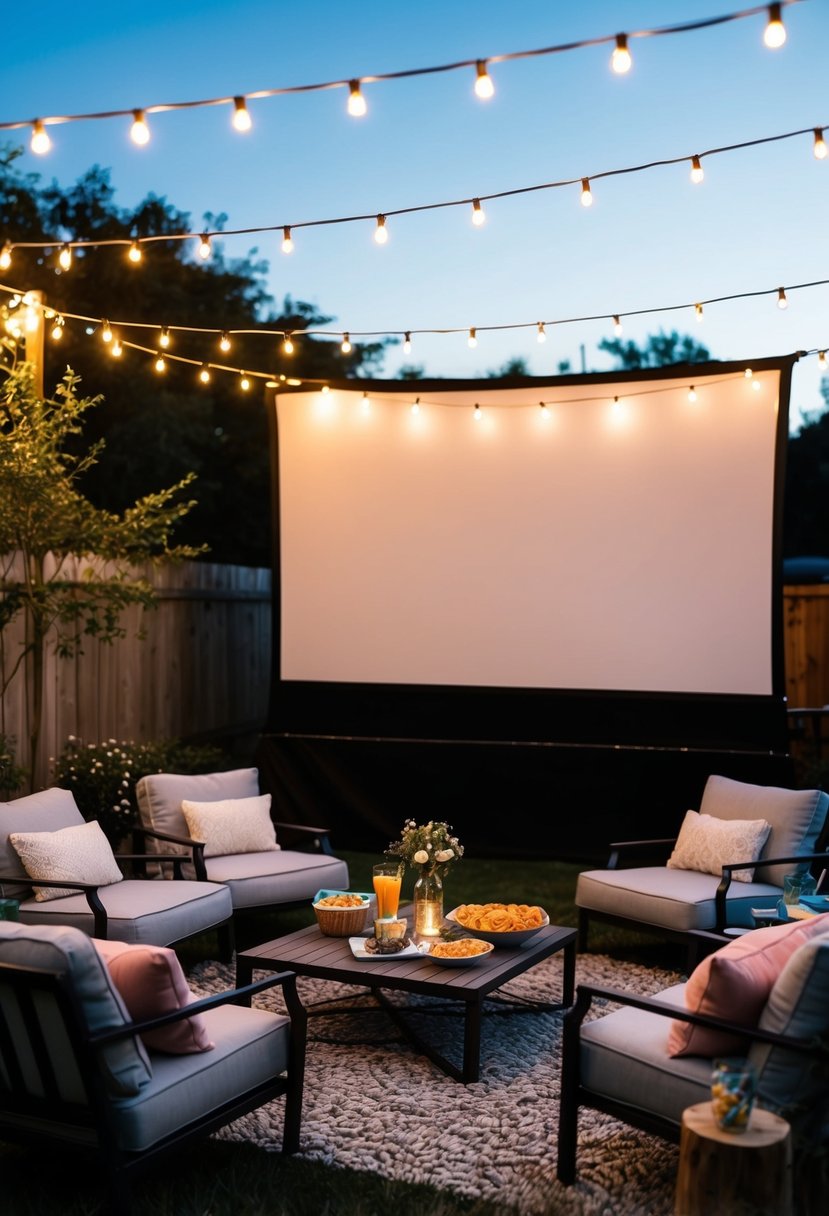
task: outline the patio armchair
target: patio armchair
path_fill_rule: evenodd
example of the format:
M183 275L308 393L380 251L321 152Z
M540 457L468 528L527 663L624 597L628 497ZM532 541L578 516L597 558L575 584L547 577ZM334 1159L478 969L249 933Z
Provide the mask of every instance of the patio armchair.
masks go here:
M171 874L170 881L154 881L145 877L119 879L122 867L145 865L147 854L110 854L118 865L104 882L91 876L86 858L79 854L76 860L65 848L61 853L59 874L52 878L41 868L36 879L30 877L9 837L18 834L60 833L65 829L88 828L70 791L54 787L0 806L0 897L19 900L19 921L35 926L67 925L99 938L165 946L214 930L218 933L221 957L229 959L233 952L232 906L227 889L220 884L187 880L182 874L183 854L151 854L152 862ZM44 894L56 889L78 893L37 899L32 887L40 888ZM54 837L55 850L66 837ZM170 837L160 833L156 837L166 844ZM44 834L45 847L51 843Z
M136 793L141 822L135 837L140 841L141 832L179 841L171 846L183 854L192 852L195 846L194 875L203 881L224 884L230 893L234 914L250 910L297 907L309 903L320 889L346 889L350 883L347 864L333 855L327 829L278 821L271 818L270 796L260 794L257 768L246 768L224 772L195 775L160 773L144 776L137 782ZM187 813L191 823L204 827L204 835L215 833L213 840L203 841L188 827Z
M679 836L670 839L614 842L606 868L581 872L576 887L580 950L587 950L590 919L660 934L687 946L689 971L698 958L706 939L693 935L700 930L722 938L730 931L754 927L753 908L774 908L783 895L783 878L787 873L829 867L827 848L829 795L819 790L793 790L749 784L712 774L705 785L699 816L689 811ZM686 825L690 830L685 837L692 845L682 846Z
M283 1152L295 1153L299 1146L307 1018L297 995L292 973L273 975L243 988L193 1001L179 968L180 1000L158 999L159 1014L131 1020L115 974L89 938L75 928L0 924L0 1139L37 1146L58 1145L94 1154L108 1193L108 1211L122 1216L130 1210L131 1180L199 1136L205 1135L280 1095L285 1095ZM237 1004L275 985L281 989L289 1016ZM172 951L125 946L123 950L155 955L146 975L156 969ZM146 1040L166 1034L163 1050L147 1047ZM195 1017L198 1023L199 1046L191 1045Z
M829 1006L829 916L820 916L802 933L801 924L763 929L731 943L706 958L688 984L675 985L649 998L610 987L578 985L576 1001L564 1018L557 1174L566 1185L575 1181L580 1106L601 1111L642 1130L678 1143L683 1111L690 1105L710 1100L714 1059L724 1055L746 1055L756 1071L758 1104L790 1120L797 1145L829 1152L829 1045L826 1040L826 1011ZM778 950L786 948L779 934L797 928L782 964ZM587 1019L608 1003L614 1011ZM769 950L767 965L757 961Z

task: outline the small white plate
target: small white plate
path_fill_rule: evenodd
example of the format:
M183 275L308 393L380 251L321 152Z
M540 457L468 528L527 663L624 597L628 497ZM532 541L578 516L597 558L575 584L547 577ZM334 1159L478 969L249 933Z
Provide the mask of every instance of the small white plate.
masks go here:
M349 945L355 958L370 961L393 961L403 958L421 957L421 952L413 942L398 953L383 954L366 951L366 937L349 937Z

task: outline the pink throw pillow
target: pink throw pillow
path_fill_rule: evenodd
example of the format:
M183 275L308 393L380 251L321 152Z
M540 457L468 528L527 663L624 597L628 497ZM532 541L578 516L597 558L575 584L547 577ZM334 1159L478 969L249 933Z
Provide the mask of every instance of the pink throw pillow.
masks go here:
M150 945L134 945L121 942L93 938L92 942L109 971L111 979L121 996L132 1019L137 1021L152 1018L187 1006L194 999L175 952L169 948ZM140 1037L148 1048L171 1054L187 1054L211 1050L214 1046L208 1036L206 1024L200 1014L144 1034Z
M754 930L730 942L702 961L689 978L684 992L687 1011L719 1018L748 1027L756 1027L774 984L789 958L800 946L813 937L829 933L829 913L793 923ZM745 1050L745 1039L727 1032L674 1020L671 1025L668 1038L668 1054L673 1057L691 1055L712 1057Z

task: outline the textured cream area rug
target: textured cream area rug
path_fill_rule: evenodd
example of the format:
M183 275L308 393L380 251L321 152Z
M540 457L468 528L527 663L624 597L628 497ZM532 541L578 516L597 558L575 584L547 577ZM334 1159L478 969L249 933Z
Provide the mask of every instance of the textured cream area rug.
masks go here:
M374 1005L364 989L300 977L297 987L306 1006L347 995L362 1012L310 1018L301 1156L475 1196L531 1216L560 1212L564 1216L671 1216L678 1149L602 1114L584 1110L580 1114L577 1183L566 1189L555 1178L555 1160L560 1079L561 1013L525 1012L486 1015L482 1036L480 1082L466 1086L449 1078L400 1039L392 1021ZM587 955L577 961L577 981L617 986L641 994L657 992L679 979L674 973ZM219 1135L279 1150L282 1130L282 1103L279 1099L232 1125ZM562 960L559 954L509 983L501 990L510 996L553 1002L559 1000ZM418 1028L449 1058L460 1064L462 1048L462 1018L452 1016L418 1017ZM209 962L191 972L190 985L201 996L234 985L233 969ZM278 994L265 993L256 1004L283 1009Z

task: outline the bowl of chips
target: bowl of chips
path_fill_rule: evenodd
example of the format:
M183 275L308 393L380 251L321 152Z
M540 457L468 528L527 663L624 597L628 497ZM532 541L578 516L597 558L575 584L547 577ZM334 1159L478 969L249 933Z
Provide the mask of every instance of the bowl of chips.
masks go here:
M366 893L320 890L314 898L313 905L320 931L323 935L337 937L347 937L361 933L365 925L371 897Z
M482 961L491 953L494 948L493 944L478 938L468 937L460 937L431 943L428 948L424 950L430 960L440 965L452 967L459 967L473 965Z
M546 912L538 906L522 904L487 903L460 905L447 914L446 919L471 935L495 946L508 948L521 945L549 924L549 918Z

